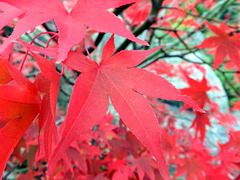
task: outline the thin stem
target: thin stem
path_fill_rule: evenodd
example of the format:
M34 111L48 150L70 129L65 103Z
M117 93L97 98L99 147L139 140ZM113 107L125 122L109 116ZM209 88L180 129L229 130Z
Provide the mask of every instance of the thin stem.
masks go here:
M58 35L57 33L53 32L43 32L37 35L31 40L30 45L32 45L32 44L36 38L44 34L50 34L55 36ZM20 67L20 73L22 71L24 64L26 60L27 56L29 52L30 47L29 47L25 55Z
M85 40L85 39L84 37L83 41L85 48L86 51L88 56L89 56L89 59L92 60L91 56L88 50Z
M221 73L224 78L226 82L234 91L237 96L240 97L240 93L237 88L234 87L227 77L224 72L223 72L219 69L216 70Z
M52 40L57 36L59 35L53 35L48 41L46 45L46 48L48 48L51 41ZM46 57L48 55L45 55L45 59Z

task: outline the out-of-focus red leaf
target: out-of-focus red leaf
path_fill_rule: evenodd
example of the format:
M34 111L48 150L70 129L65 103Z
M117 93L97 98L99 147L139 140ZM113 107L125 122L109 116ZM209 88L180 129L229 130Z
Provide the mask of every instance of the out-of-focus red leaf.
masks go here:
M194 79L187 76L186 78L189 85L189 86L190 87L181 89L181 93L189 96L198 104L200 108L204 108L204 107L206 103L210 103L210 99L208 98L207 91L209 91L211 88L208 84L206 77L204 76L201 81L195 80ZM183 108L181 109L187 109L191 107L187 104L184 104Z
M155 179L154 170L153 172L153 167L155 168L157 167L155 162L153 160L151 156L148 155L150 154L143 154L141 157L134 159L130 162L133 164L129 165L133 171L136 169L137 169L138 176L140 180L144 180L143 179L145 175L145 173L147 174L150 179Z
M204 40L201 45L196 46L197 48L201 48L205 49L206 48L213 48L214 50L215 55L214 58L214 62L213 69L215 69L219 67L224 61L226 57L230 57L229 58L233 63L239 67L240 67L240 63L239 62L240 56L239 52L240 48L240 41L239 39L240 35L239 33L235 35L229 35L222 29L207 22L205 23L207 26L214 34L218 35L216 36L210 37Z
M204 113L195 112L196 117L195 118L193 121L192 125L190 126L193 127L197 130L195 130L196 138L199 131L200 134L200 137L202 141L205 139L206 133L206 128L207 124L209 126L211 126L211 124L208 116Z
M163 149L164 153L165 153L170 157L168 158L173 159L173 157L177 157L179 153L179 149L178 144L176 140L176 134L172 135L169 135L167 131L165 130L167 129L163 129L162 132Z
M173 179L184 175L186 180L201 179L205 179L205 175L204 172L210 167L208 163L207 164L208 159L199 158L197 154L194 155L192 154L189 155L185 155L187 156L183 159L177 159L177 169L175 174L174 175Z

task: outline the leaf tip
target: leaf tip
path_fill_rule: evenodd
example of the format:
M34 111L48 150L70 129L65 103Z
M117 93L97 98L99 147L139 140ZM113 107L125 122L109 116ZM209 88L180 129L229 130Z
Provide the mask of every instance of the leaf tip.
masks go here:
M185 95L181 95L179 98L179 100L184 102L191 106L192 106L192 108L201 113L206 113L206 111L205 111L201 108L200 108L196 102L189 97Z

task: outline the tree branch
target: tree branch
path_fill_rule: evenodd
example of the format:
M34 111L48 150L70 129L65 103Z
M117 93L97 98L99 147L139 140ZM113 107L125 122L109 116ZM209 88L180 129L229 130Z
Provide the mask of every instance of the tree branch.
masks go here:
M162 4L164 0L156 0L152 1L153 5L152 3L152 8L150 13L146 21L138 28L132 33L136 36L140 35L143 31L148 29L152 26L151 25L155 23L157 18L158 13L162 6ZM116 52L118 52L127 48L127 47L131 42L132 41L128 40L128 39L124 41L117 50Z

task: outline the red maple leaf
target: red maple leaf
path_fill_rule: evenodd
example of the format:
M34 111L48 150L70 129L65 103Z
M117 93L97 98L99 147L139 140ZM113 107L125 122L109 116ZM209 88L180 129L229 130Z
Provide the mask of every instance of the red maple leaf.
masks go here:
M223 30L225 28L219 28L207 22L205 23L212 32L218 36L216 36L210 37L204 40L203 43L197 46L194 47L199 48L204 48L202 49L209 48L213 48L214 54L215 54L214 59L214 63L213 68L214 70L220 66L224 61L224 60L227 56L233 63L239 67L240 67L240 60L239 62L240 56L239 52L240 48L240 41L239 36L240 38L240 33L234 35L228 34Z
M113 35L103 48L102 59L100 64L90 60L82 54L72 52L64 62L68 66L78 71L82 72L75 84L70 102L67 116L65 122L65 127L62 134L62 138L57 146L49 163L50 173L52 164L57 160L59 155L65 151L73 140L79 135L87 131L91 128L105 115L109 105L109 97L114 107L119 114L123 121L130 130L155 157L159 165L160 171L165 179L168 179L168 172L162 152L160 134L160 129L157 120L153 111L147 100L140 94L171 100L183 101L189 103L199 110L201 110L189 97L181 95L177 89L165 79L161 77L142 69L134 68L150 54L161 48L161 46L147 51L141 51L137 50L133 51L125 50L113 55L115 51L114 39Z
M221 146L225 149L229 149L233 148L234 149L238 149L239 151L240 147L240 143L239 145L240 139L240 131L233 131L229 133L230 137L228 142L225 144Z
M44 126L44 137L45 151L47 158L51 155L52 150L52 146L57 143L58 140L57 127L55 122L56 118L56 109L60 80L62 74L57 73L55 64L51 61L41 56L32 53L32 55L37 62L40 68L41 72L37 75L35 83L38 88L40 92L44 94L43 99L43 101L39 118L39 132Z
M144 22L149 14L151 10L152 6L151 1L149 0L139 0L134 4L129 7L126 11L125 13L127 20L128 18L131 22L130 26L131 25L132 26L136 24L138 26L140 26L142 22Z
M177 138L176 134L173 134L171 137L170 133L169 135L166 129L162 129L162 135L163 149L164 153L168 155L170 160L175 158L172 157L177 157L177 156L179 153L180 152L179 147L177 143Z
M79 0L76 4L71 11L67 11L63 5L62 0L44 0L40 1L36 0L17 0L19 1L11 0L1 0L19 9L14 10L11 6L8 10L6 8L6 12L12 11L17 17L17 12L21 9L24 16L16 25L12 34L4 43L0 48L0 52L4 50L10 43L18 38L27 31L32 29L41 24L53 19L58 29L59 33L59 38L58 61L62 61L66 59L69 49L81 41L85 36L87 27L89 27L96 30L96 31L113 33L127 38L133 41L144 45L148 45L148 43L135 37L125 26L120 19L119 19L112 13L107 10L111 8L116 8L121 6L135 2L137 0L89 0L87 1L83 0ZM9 16L8 20L10 21L13 18ZM0 27L6 25L1 23Z
M208 91L212 88L208 84L207 80L204 75L201 81L200 81L193 79L188 76L186 76L187 81L190 87L181 89L181 93L189 96L198 104L200 108L204 108L204 107L206 103L210 103L210 99L208 98L207 91ZM182 109L187 109L191 107L187 104L184 104L184 105Z
M155 177L154 172L152 167L156 168L156 164L153 160L151 156L148 156L150 155L146 153L144 154L143 154L139 157L130 161L133 163L130 165L129 165L132 171L134 172L135 169L137 169L137 173L138 173L139 180L143 180L146 172L146 174L147 174L150 179L155 179Z
M185 174L186 176L185 178L186 180L205 179L204 176L204 169L208 169L206 168L208 167L203 160L194 156L190 155L191 156L188 156L184 159L179 159L177 160L177 164L178 164L176 172L173 178L174 179L181 176Z
M201 140L203 141L205 137L206 133L206 125L211 126L211 125L210 121L208 117L205 113L195 112L196 116L195 119L194 119L192 124L191 127L194 127L196 129L195 136L196 138L197 136L198 131L200 134Z
M240 170L239 169L240 156L239 155L239 149L236 148L236 149L232 147L228 148L227 147L229 146L222 145L224 146L220 145L220 150L217 156L216 155L216 159L221 161L221 165L225 168L226 171L231 172L231 170L236 171Z
M3 171L8 160L15 147L22 137L31 123L39 112L41 107L41 100L39 92L33 84L17 70L7 63L0 59L0 76L7 77L0 86L0 116L8 120L8 121L4 127L0 129L0 140L1 144L0 149L0 178L1 178ZM11 75L12 81L9 81Z
M228 129L233 129L234 131L234 124L235 126L238 122L238 118L235 116L227 112L226 113L222 114L224 113L219 113L217 118L218 120L218 124L222 125L223 126ZM232 125L229 127L227 125L226 124Z
M173 179L185 175L185 179L188 180L201 180L205 179L205 172L214 167L209 163L212 159L212 157L208 152L203 144L203 142L198 139L194 138L194 140L189 133L188 135L189 135L188 139L189 145L185 144L184 150L185 150L181 156L175 160L177 167L176 171L173 177ZM184 136L186 136L186 132L182 131Z

